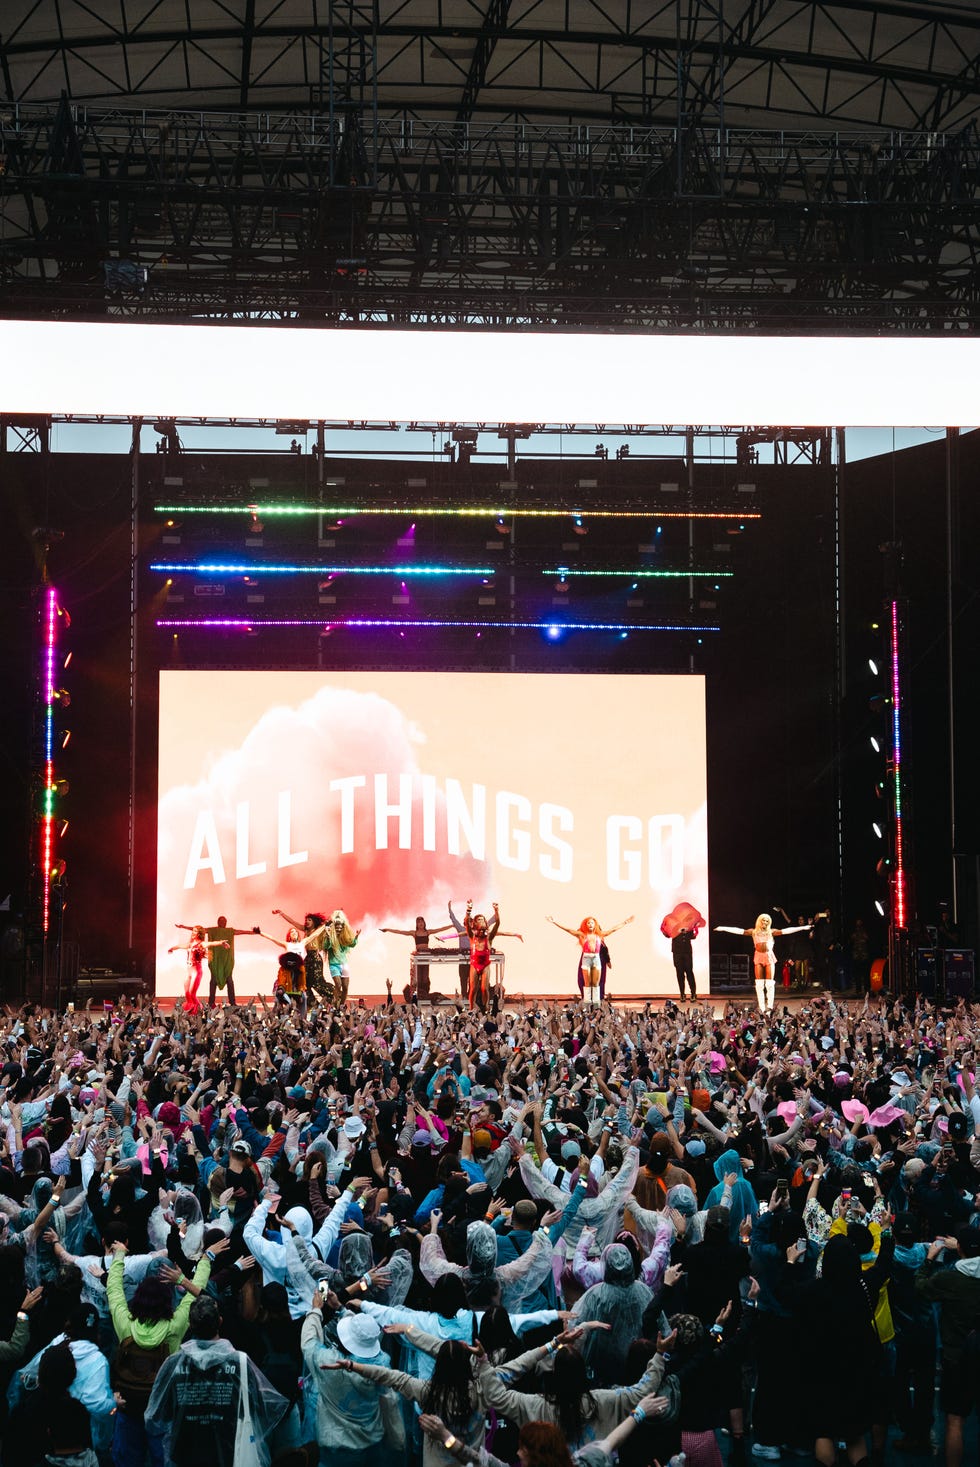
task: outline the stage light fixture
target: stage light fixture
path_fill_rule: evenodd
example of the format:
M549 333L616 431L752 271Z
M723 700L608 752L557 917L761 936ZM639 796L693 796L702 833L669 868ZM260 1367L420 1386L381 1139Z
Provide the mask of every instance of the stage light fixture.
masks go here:
M870 738L870 743L872 748L876 754L880 753L880 745L876 737L872 735Z
M332 517L341 525L343 516L392 516L476 518L517 518L568 519L568 507L544 507L538 508L502 505L442 506L406 506L392 505L328 506L308 504L281 505L263 504L254 507L262 517ZM761 513L729 510L657 510L660 519L745 521L761 519ZM177 510L183 515L239 515L251 512L251 507L243 504L155 505L154 512L163 514ZM650 520L650 509L589 508L578 512L581 520L600 519Z
M879 840L883 838L883 832L881 826L877 822L873 822L872 827L875 835Z
M731 577L735 574L730 571L686 569L682 570L620 569L577 569L551 568L541 571L542 575L551 576L557 573L571 577L606 578L662 578L681 579Z
M879 671L877 664L873 658L868 658L868 665L872 675L877 676Z
M42 872L42 931L45 936L49 932L51 901L51 869L54 852L53 803L52 788L54 781L53 747L54 733L54 706L56 699L63 690L55 690L54 673L57 633L57 592L49 587L46 596L42 660L42 684L45 709L44 734L44 777L45 791L41 816L39 866ZM64 707L70 700L62 699Z
M879 899L875 899L874 905L877 912L881 917L885 917L885 909L882 903Z
M71 697L69 692L63 688L58 688L53 691L51 696L53 701L59 703L64 710L71 706Z
M67 670L71 664L73 658L73 654L70 650L65 657L62 664L63 670Z
M904 855L903 791L900 662L901 624L899 602L895 600L891 602L890 623L891 686L892 719L891 724L891 759L894 863L895 873L892 885L892 921L895 928L905 930L907 923L907 897Z
M413 628L478 628L484 630L545 630L556 623L549 621L510 621L418 619L358 618L334 619L328 622L312 618L276 619L220 618L160 619L155 623L158 628L167 628L237 630L252 633L264 628L320 627L328 625L334 628L368 629ZM562 631L603 631L656 632L712 634L720 632L721 626L714 624L591 622L561 622Z
M256 564L213 562L188 562L184 563L152 563L150 569L156 572L210 576L239 575L253 576L264 575L393 575L419 577L448 577L452 576L481 577L493 573L493 568L439 565L325 565L293 563L275 564Z
M72 736L71 729L67 729L63 732L61 744L62 749L67 748Z

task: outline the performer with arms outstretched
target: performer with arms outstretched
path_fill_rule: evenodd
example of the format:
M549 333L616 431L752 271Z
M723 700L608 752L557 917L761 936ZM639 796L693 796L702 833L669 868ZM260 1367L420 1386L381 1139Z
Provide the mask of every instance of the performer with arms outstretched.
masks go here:
M198 1013L201 1007L197 995L203 975L203 964L209 950L217 946L229 948L228 940L210 941L206 940L204 926L196 925L190 929L191 935L187 943L175 945L168 949L168 953L179 951L187 951L187 975L185 979L185 1012L192 1014Z
M633 914L609 929L602 929L593 915L583 918L577 930L560 925L551 915L546 920L580 941L580 960L578 972L578 985L583 998L587 986L590 994L590 1002L595 1002L595 988L599 988L599 1001L604 1000L605 976L602 949L608 936L635 920Z
M754 949L754 974L758 1005L762 1013L771 1013L774 1006L775 984L775 971L774 938L810 929L810 924L773 929L771 916L766 912L758 916L753 929L741 929L729 926L718 926L714 930L753 938Z

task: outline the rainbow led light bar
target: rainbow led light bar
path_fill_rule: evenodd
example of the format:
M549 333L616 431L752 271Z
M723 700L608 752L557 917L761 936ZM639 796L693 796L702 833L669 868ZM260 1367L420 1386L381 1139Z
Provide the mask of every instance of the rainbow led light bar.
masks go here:
M182 574L232 575L306 574L327 575L387 575L405 577L489 576L495 573L492 567L467 567L432 565L326 565L298 564L186 562L182 563L152 563L150 569L154 571Z
M43 874L42 897L42 928L44 935L49 932L51 880L54 851L54 774L53 757L55 689L54 672L56 647L57 593L50 586L45 593L44 624L41 677L45 708L44 739L44 788L40 836L40 862Z
M892 601L890 631L892 706L892 760L894 849L895 863L891 896L891 912L893 928L903 931L907 925L907 892L904 859L904 842L902 796L901 694L900 681L900 614L898 601Z
M267 628L294 627L318 627L324 630L373 628L418 629L455 628L485 630L593 631L626 632L719 632L721 627L714 625L688 624L645 624L613 622L558 622L553 619L538 621L432 620L353 618L334 620L308 619L286 619L208 618L204 619L161 619L156 622L157 628L194 629L224 629L249 631Z
M261 504L252 503L235 505L193 505L175 504L154 506L155 513L187 515L255 515L259 518L321 516L333 518L347 516L432 517L583 519L670 519L759 520L760 512L661 509L650 508L642 510L546 508L503 506L407 506L390 504L385 506L349 506Z
M734 572L730 571L695 570L623 569L575 569L564 566L540 572L544 576L568 579L575 577L639 579L643 578L664 578L687 579L700 578L715 579L734 576Z

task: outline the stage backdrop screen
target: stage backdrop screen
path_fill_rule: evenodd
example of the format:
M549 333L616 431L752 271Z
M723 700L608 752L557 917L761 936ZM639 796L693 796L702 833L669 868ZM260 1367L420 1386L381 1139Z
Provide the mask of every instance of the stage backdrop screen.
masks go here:
M286 925L273 908L301 920L307 912L344 911L361 936L349 959L352 997L383 993L390 977L397 996L407 982L412 941L379 928L412 929L419 914L435 929L449 923L448 903L461 919L468 899L490 918L492 901L499 902L502 934L497 946L506 953L505 987L509 994L558 995L575 991L578 942L546 921L549 915L570 929L592 914L603 928L636 918L610 938L610 996L676 993L670 947L660 923L678 904L689 903L708 919L704 680L699 676L381 672L165 671L160 676L157 993L182 993L187 955L167 949L188 937L173 924L228 925L286 939ZM251 933L235 940L235 981L238 994L271 993L279 949ZM457 966L430 966L431 989L450 995L459 992ZM693 943L699 986L707 992L707 935ZM432 940L432 948L456 946L453 929Z

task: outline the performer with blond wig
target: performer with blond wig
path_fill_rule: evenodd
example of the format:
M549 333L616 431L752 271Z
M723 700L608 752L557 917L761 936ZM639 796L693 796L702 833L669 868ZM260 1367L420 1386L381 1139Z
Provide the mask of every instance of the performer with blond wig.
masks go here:
M808 930L812 924L773 929L771 915L762 912L757 918L754 929L740 929L728 926L718 926L714 930L752 938L754 947L754 975L758 1006L762 1013L771 1013L774 1007L775 987L775 971L774 938Z

